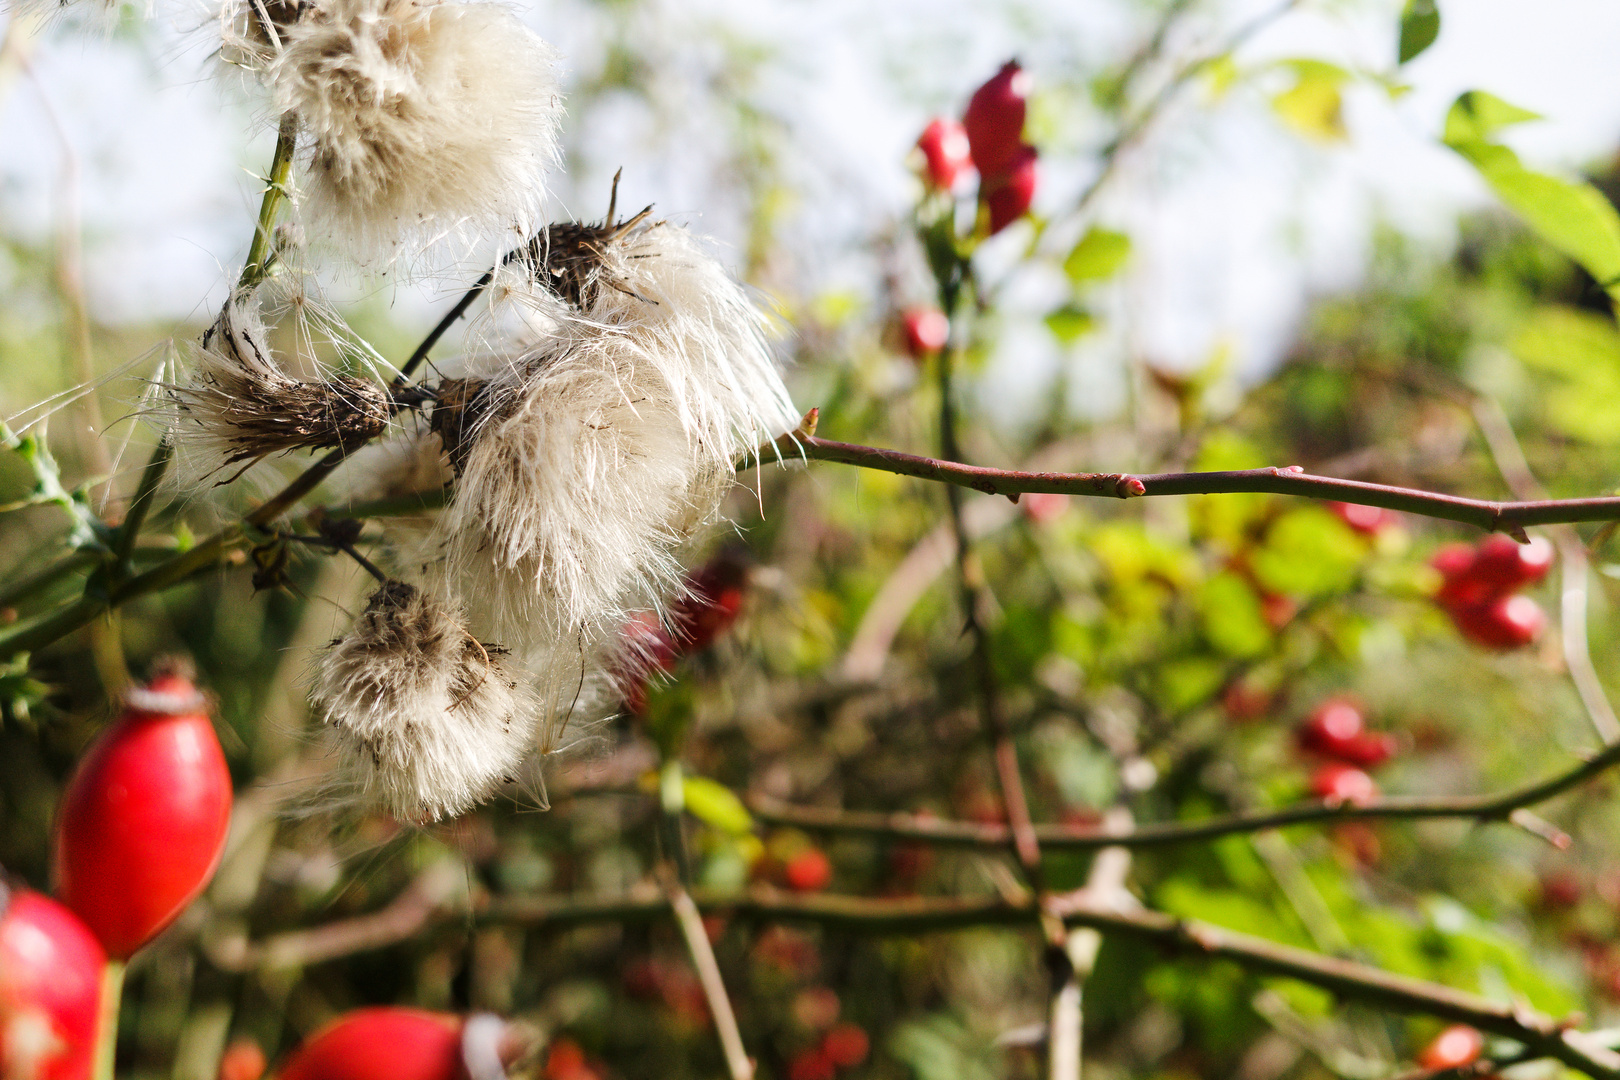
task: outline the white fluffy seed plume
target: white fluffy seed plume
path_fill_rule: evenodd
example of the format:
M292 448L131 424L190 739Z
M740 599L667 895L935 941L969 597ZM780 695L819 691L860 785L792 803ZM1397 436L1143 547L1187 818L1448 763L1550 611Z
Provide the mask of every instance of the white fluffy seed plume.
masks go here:
M228 303L194 352L188 381L167 387L171 439L180 452L183 470L193 481L214 476L241 462L250 465L268 456L300 450L354 449L386 430L395 411L388 389L373 381L336 373L313 381L296 378L285 371L270 350L267 331L251 296L238 296Z
M536 710L523 681L506 669L501 649L478 642L458 613L407 582L389 581L376 591L353 628L319 657L312 698L333 732L344 782L364 799L407 821L427 822L462 813L490 797L500 785L515 775L532 748Z
M440 550L467 584L465 595L493 598L502 632L539 620L551 634L602 635L633 610L661 606L680 582L680 551L717 514L738 458L798 423L764 335L765 321L744 290L680 228L638 218L611 226L554 226L537 241L526 268L543 289L508 287L508 294L529 300L547 328L539 344L514 359L469 364L470 379L441 386L433 420L459 478L439 532Z
M557 158L556 130L561 112L553 49L498 3L436 3L431 0L318 0L275 31L280 44L261 51L270 58L265 74L280 112L295 111L310 145L304 189L313 224L327 229L357 258L389 258L447 237L472 238L511 228L526 234L538 220L545 175Z

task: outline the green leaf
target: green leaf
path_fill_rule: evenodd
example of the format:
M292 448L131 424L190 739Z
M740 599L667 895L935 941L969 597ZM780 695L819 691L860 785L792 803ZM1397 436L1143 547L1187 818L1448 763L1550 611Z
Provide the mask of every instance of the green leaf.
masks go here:
M1269 591L1304 598L1343 593L1354 583L1358 567L1365 554L1365 545L1339 518L1323 509L1309 506L1292 510L1278 518L1268 530L1264 545L1252 556L1252 567L1258 583Z
M750 832L753 824L751 816L739 798L729 789L715 781L699 776L686 776L683 780L685 807L690 813L708 825L729 833L741 834Z
M1553 384L1544 391L1549 422L1564 433L1599 445L1620 442L1620 333L1609 320L1588 312L1551 305L1537 309L1509 346L1526 365L1554 375Z
M1045 319L1046 325L1059 342L1067 347L1094 329L1095 319L1088 311L1073 304L1068 304L1049 313Z
M1473 141L1490 141L1500 129L1519 123L1541 119L1539 114L1523 109L1487 92L1475 90L1463 93L1453 104L1445 122L1443 141L1452 146Z
M1398 55L1398 63L1404 64L1415 58L1430 47L1437 38L1440 28L1440 16L1435 0L1409 0L1401 16Z
M1133 245L1127 234L1094 226L1079 240L1064 261L1063 268L1072 283L1078 284L1109 279L1116 274L1129 257Z
M1272 99L1272 108L1284 122L1308 137L1322 141L1341 141L1348 136L1343 123L1341 85L1349 75L1343 69L1322 62L1301 60L1290 62L1298 74L1295 85Z
M1263 615L1260 601L1250 586L1238 574L1224 572L1211 578L1204 584L1199 597L1199 612L1205 636L1216 650L1227 656L1241 659L1259 656L1269 648L1273 634Z
M1471 91L1460 96L1447 115L1444 142L1472 163L1506 205L1519 214L1544 241L1585 268L1615 299L1620 299L1620 213L1592 184L1569 181L1525 168L1513 150L1490 141L1496 130L1537 116L1483 92Z

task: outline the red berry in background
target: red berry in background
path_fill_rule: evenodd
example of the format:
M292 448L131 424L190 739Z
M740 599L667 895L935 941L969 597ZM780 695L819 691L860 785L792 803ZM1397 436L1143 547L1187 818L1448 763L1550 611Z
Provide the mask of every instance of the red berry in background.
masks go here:
M832 867L829 859L821 850L811 847L803 850L792 856L786 863L783 870L784 881L793 890L803 892L819 891L827 886L832 876Z
M1339 760L1366 769L1380 765L1394 756L1400 747L1399 741L1393 734L1368 732L1337 745L1333 753Z
M1580 901L1583 891L1580 877L1570 869L1549 870L1542 875L1539 882L1541 907L1552 909L1567 909L1575 907Z
M1247 722L1261 718L1271 712L1276 700L1276 694L1259 685L1244 679L1239 679L1228 686L1222 693L1222 706L1228 720L1237 723Z
M1368 774L1353 766L1338 762L1331 762L1320 767L1312 776L1311 789L1316 796L1331 803L1362 803L1374 798L1379 794L1376 784Z
M938 354L947 343L950 327L948 318L939 310L932 308L912 308L903 313L902 318L908 355L914 360L921 361Z
M677 647L682 655L698 652L710 645L735 622L741 610L750 574L749 560L743 550L727 547L687 577L683 594L671 607L669 621Z
M1535 537L1523 545L1503 534L1491 534L1477 546L1471 573L1495 589L1494 595L1501 595L1538 582L1546 576L1554 559L1555 552L1551 542L1542 537Z
M1027 519L1036 524L1045 524L1062 516L1070 506L1070 496L1062 493L1037 493L1023 494L1019 500L1019 507Z
M1342 502L1331 502L1328 507L1353 530L1364 535L1374 536L1397 522L1397 517L1393 512L1383 508Z
M1531 644L1545 629L1547 617L1535 599L1522 595L1510 595L1479 603L1453 606L1448 609L1455 625L1464 636L1477 643L1493 649L1510 650Z
M925 175L931 187L948 192L952 190L965 172L973 166L969 140L963 125L952 119L936 118L925 127L917 143L925 161Z
M238 1039L226 1047L221 1056L215 1080L259 1080L264 1074L268 1064L264 1052L256 1042L250 1039Z
M788 1064L788 1080L834 1080L836 1069L834 1063L818 1048L803 1051L793 1057Z
M852 1067L864 1061L869 1053L870 1045L866 1032L859 1026L849 1023L841 1023L830 1029L824 1037L820 1048L823 1055L838 1067Z
M987 182L981 191L981 197L989 211L989 235L995 235L1029 211L1038 183L1037 153L1033 147L1025 147L1006 172Z
M55 833L55 868L58 897L86 923L112 958L124 960L171 923L207 885L223 852L232 806L231 778L202 696L185 673L165 669L143 687L129 692L123 712L100 734L79 763L61 801Z
M548 1049L542 1076L547 1080L598 1080L599 1074L588 1063L584 1052L578 1043L566 1037L560 1037L552 1041Z
M1465 1025L1458 1024L1447 1027L1419 1054L1417 1061L1421 1067L1432 1070L1457 1069L1471 1064L1478 1059L1484 1048L1483 1036L1477 1030Z
M455 1080L464 1069L462 1051L462 1021L460 1017L408 1008L374 1007L352 1011L325 1025L301 1045L278 1072L278 1080Z
M1365 718L1358 703L1342 698L1334 698L1323 702L1313 711L1299 729L1298 738L1302 747L1315 752L1331 754L1335 748L1362 734L1365 730Z
M91 1076L100 1012L102 978L106 960L102 947L77 916L56 901L27 890L10 891L0 882L0 1075L38 1080L87 1080Z
M1027 107L1027 99L1032 86L1032 77L1023 71L1016 60L1010 60L973 94L962 119L973 161L984 178L1001 177L1013 171L1024 148L1023 136Z

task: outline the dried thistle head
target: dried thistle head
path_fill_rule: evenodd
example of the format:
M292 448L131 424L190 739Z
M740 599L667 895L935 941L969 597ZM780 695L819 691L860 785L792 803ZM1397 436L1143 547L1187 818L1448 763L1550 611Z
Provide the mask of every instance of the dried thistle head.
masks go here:
M167 387L177 441L205 477L231 465L298 450L355 449L386 430L397 408L388 389L372 381L338 373L314 381L295 378L285 371L270 352L267 330L249 298L233 298L202 338L189 381Z
M532 228L544 194L544 176L556 159L556 129L561 112L553 50L499 3L447 3L430 0L313 0L276 34L280 42L265 70L279 111L296 113L309 143L306 189L315 218L356 254L392 257L410 243L430 243L450 235Z
M375 592L351 631L321 654L317 667L312 699L329 724L347 777L363 795L404 820L430 821L458 814L489 798L502 783L514 776L531 749L536 713L522 680L506 667L506 650L476 640L458 612L411 584L389 580Z

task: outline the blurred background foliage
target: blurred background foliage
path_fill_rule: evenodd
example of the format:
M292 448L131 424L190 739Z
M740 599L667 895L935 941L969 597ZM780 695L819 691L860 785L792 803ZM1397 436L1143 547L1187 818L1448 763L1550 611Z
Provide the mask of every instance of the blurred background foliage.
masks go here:
M321 764L306 733L303 674L365 587L346 563L295 553L285 587L256 595L241 564L144 599L0 673L0 864L44 888L51 817L63 781L123 682L161 653L189 652L210 692L240 795L232 845L211 891L130 968L121 1059L130 1077L208 1080L226 1040L250 1037L275 1056L339 1011L369 1002L520 1015L583 1050L583 1065L534 1063L550 1076L715 1076L723 1067L703 999L672 924L503 925L478 918L488 898L646 895L661 855L656 773L664 750L680 753L696 882L713 891L787 884L786 869L811 848L830 857L830 892L993 897L1015 887L1010 854L799 832L748 812L752 799L994 822L1004 815L974 701L938 488L882 473L821 465L747 475L729 505L753 569L741 620L652 691L645 713L582 730L525 791L439 828L302 815L279 804L278 791ZM1437 605L1430 553L1465 529L1403 517L1360 531L1328 507L1261 494L1130 501L968 497L965 512L994 606L990 639L1037 821L1091 824L1119 804L1147 823L1308 799L1318 759L1300 749L1294 728L1324 700L1349 696L1399 749L1375 774L1386 793L1491 792L1563 769L1595 742L1553 629L1529 649L1493 653L1465 640ZM988 363L1010 317L993 287L971 315L970 381L962 396L964 457L981 465L1150 471L1300 464L1317 473L1487 497L1510 496L1476 418L1499 404L1535 474L1556 497L1609 492L1620 457L1620 328L1595 279L1505 209L1468 215L1447 256L1382 229L1361 285L1314 301L1280 364L1261 378L1239 377L1219 348L1199 368L1171 370L1131 344L1130 310L1107 298L1134 251L1127 231L1095 230L1071 206L1013 232L1000 266L1043 266L1064 284L1036 318L1060 349L1106 343L1123 405L1105 416L1076 415L1088 367L1063 374L1015 424L1005 423ZM1575 841L1567 852L1507 826L1443 822L1316 825L1138 853L1128 886L1148 906L1606 1025L1620 1022L1620 854L1612 782L1599 779L1544 809ZM767 1076L783 1077L836 1019L866 1030L873 1053L846 1075L930 1080L1035 1075L1047 984L1034 928L886 937L715 920L710 931L750 1048ZM789 132L750 96L762 69L783 59L718 36L697 68L728 120L706 136L728 181L710 196L745 223L738 263L783 306L800 406L819 406L824 436L930 454L939 402L929 364L905 355L899 313L929 297L925 262L903 218L870 239L879 288L795 291ZM1088 1077L1378 1077L1397 1074L1442 1025L1342 1004L1319 991L1108 939L1085 995ZM100 506L108 458L125 464L107 496L114 513L150 436L133 421L89 433L130 410L158 357L151 343L201 328L90 322L83 352L70 245L7 240L0 258L0 388L9 414L79 384L83 371L122 373L53 413L47 439L66 478ZM1192 4L1144 6L1134 52L1075 59L1041 87L1029 132L1043 148L1094 155L1146 108L1141 58ZM1346 86L1399 83L1308 58L1255 69L1217 52L1188 77L1198 94L1258 91L1299 139L1341 141ZM579 56L571 107L584 124L634 98L655 113L671 64L638 3L595 8L596 53ZM61 507L11 507L0 521L6 621L62 603L85 584L73 574L20 600L13 590L63 549ZM326 960L304 940L242 971L240 944L387 910L404 929L376 947ZM1605 530L1583 529L1594 559L1589 591L1591 654L1605 683L1617 672L1611 601L1620 565ZM146 542L155 554L185 546L219 520L211 496L166 509ZM344 308L354 328L392 357L407 352L419 328L378 302ZM28 501L38 473L19 452L0 457L0 501ZM1084 884L1088 857L1048 855L1053 888ZM592 181L602 162L577 151L576 170ZM1550 583L1532 592L1551 611L1560 599ZM960 96L988 72L961 72Z

